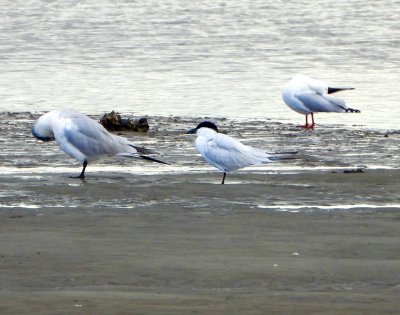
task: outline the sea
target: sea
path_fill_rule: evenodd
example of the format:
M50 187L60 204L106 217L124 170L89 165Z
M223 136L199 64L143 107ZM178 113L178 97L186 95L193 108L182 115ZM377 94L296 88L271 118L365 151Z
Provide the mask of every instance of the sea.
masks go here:
M371 129L399 129L400 69L400 1L347 1L284 1L234 0L228 1L142 0L70 0L64 1L42 0L3 0L0 16L0 112L44 112L59 108L71 108L92 115L113 111L141 116L192 117L200 121L205 118L227 118L237 120L255 120L296 124L304 124L304 117L287 107L281 98L281 88L298 72L326 82L331 86L343 86L356 88L336 95L346 101L347 106L361 110L360 114L325 113L316 115L316 123Z

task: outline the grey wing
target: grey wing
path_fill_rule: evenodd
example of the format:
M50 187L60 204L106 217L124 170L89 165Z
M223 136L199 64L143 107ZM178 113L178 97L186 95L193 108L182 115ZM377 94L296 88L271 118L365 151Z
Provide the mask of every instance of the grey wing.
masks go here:
M127 139L123 137L114 135L109 133L102 125L96 122L89 118L83 117L85 118L74 118L76 121L73 126L79 126L78 131L82 136L87 137L87 141L93 144L97 154L101 154L110 156L121 153L124 154L131 154L139 156L137 153L138 152L142 154L160 154L160 152L147 148L138 146L131 142ZM81 120L85 120L83 124Z
M129 152L133 151L134 152L138 152L142 154L158 154L162 155L162 153L153 149L148 148L144 147L141 147L135 144L127 139L126 138L115 135L112 136L115 138L123 147L124 145L124 150L128 151ZM126 148L126 146L129 146L129 148Z
M306 107L312 112L344 112L346 108L345 102L341 99L335 98L326 94L320 95L322 94L308 93L298 94L297 97L304 105Z
M230 137L226 136L222 134L218 134L213 141L208 141L206 145L203 148L202 152L200 152L203 156L208 162L216 167L221 170L228 171L234 170L248 166L254 164L261 164L259 160L254 158L254 156L248 154L247 147L238 141Z
M108 156L113 156L122 151L120 144L116 141L113 136L109 133L99 124L90 119L91 118L85 119L73 118L65 123L64 129L62 127L56 136L56 138L61 148L69 154L75 156L76 150L80 152L88 159L95 159L101 156L107 155Z
M240 154L230 152L217 146L209 146L204 149L203 156L208 162L222 171L229 171L238 169L247 166L249 164L241 159Z

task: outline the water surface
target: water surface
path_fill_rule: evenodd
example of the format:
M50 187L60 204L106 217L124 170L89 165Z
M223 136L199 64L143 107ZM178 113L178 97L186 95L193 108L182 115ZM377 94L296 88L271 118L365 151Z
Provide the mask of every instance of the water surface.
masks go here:
M296 123L303 123L304 117L290 110L283 102L280 95L281 87L297 72L326 81L332 85L354 86L357 90L340 93L349 106L360 109L363 114L321 114L316 117L317 124L343 124L347 127L354 125L368 128L397 129L400 121L398 113L399 51L400 6L397 1L320 1L316 2L214 1L118 1L102 0L78 2L44 1L7 1L2 4L0 31L0 111L46 111L58 108L74 108L90 115L112 110L128 114L147 115L205 117L227 117L233 119L256 119Z

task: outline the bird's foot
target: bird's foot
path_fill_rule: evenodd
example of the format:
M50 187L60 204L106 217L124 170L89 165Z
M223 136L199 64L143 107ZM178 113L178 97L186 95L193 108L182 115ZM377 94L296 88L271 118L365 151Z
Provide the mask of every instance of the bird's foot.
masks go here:
M78 179L84 180L85 178L85 176L81 175L77 176L70 176L67 178Z
M307 124L303 125L298 125L297 127L308 129L314 129L315 124Z

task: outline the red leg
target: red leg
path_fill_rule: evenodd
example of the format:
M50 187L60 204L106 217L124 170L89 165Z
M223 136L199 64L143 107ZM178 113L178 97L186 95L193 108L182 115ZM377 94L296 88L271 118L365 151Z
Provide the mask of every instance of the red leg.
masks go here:
M309 127L310 128L314 128L315 125L313 113L311 113L312 123Z
M305 125L301 125L297 127L306 128L313 128L313 125L309 125L308 122L308 115L305 115L306 120ZM313 118L313 114L311 114L312 116L312 121L314 122Z

